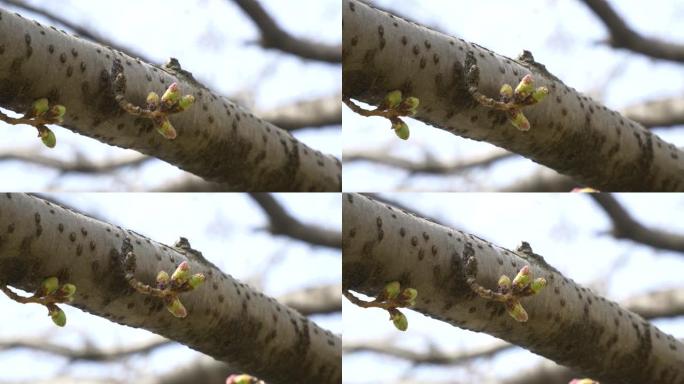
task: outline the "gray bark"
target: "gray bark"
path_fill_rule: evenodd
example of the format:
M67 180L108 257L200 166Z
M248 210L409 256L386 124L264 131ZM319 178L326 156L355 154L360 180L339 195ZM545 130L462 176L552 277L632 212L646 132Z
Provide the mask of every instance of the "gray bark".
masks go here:
M475 236L439 225L357 194L345 194L343 201L343 287L372 296L377 295L388 281L399 281L401 285L418 289L418 298L414 309L418 312L461 328L487 333L519 346L606 383L684 383L684 345L635 314L575 283L542 260L492 244ZM514 276L521 267L529 264L533 277L545 277L549 285L538 294L524 299L522 303L529 314L529 322L518 323L506 313L502 304L482 299L471 290L465 279L465 259L474 256L478 265L476 281L483 286L494 290L500 275Z
M473 43L439 33L373 8L357 0L345 0L343 4L343 96L377 105L389 91L400 89L407 95L418 97L420 101L416 119L459 136L490 143L520 154L589 186L604 191L684 191L684 153L643 127L570 88L537 63L529 63L508 58ZM486 95L496 98L503 83L516 85L525 74L532 73L536 85L545 86L550 90L549 96L540 103L523 109L531 124L530 131L521 132L511 125L504 114L479 105L471 96L466 87L464 61L470 51L474 55L480 74L479 89Z
M252 374L272 383L338 383L341 378L341 345L340 338L321 328L300 314L227 275L211 264L194 258L188 259L177 250L125 229L72 212L41 199L25 195L5 194L0 197L0 282L32 292L46 276L57 276L62 282L71 282L78 287L72 306L121 324L145 329L181 343L221 361L228 363L234 368ZM196 290L180 295L188 311L187 319L177 319L166 310L160 299L147 296L132 290L125 279L122 267L122 247L125 239L129 239L137 258L136 279L151 284L160 270L171 271L183 260L189 260L192 273L203 272L208 280Z
M225 183L233 190L268 191L339 191L341 187L341 165L338 159L321 153L302 144L289 133L259 118L236 104L185 78L112 49L89 42L0 9L0 106L19 112L26 111L34 100L44 97L67 108L63 126L74 131L112 145L132 149L159 158L207 180ZM150 120L137 118L124 112L113 99L111 72L115 61L121 62L127 81L126 98L137 105L143 105L149 91L160 94L173 82L177 82L183 94L193 94L197 102L188 110L171 116L171 121L179 134L175 140L167 140L157 133Z

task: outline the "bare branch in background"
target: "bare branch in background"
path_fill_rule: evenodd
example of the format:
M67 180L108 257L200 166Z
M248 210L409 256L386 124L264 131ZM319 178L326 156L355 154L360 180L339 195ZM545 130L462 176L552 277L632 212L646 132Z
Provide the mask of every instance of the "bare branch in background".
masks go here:
M610 35L608 41L610 45L616 48L624 48L653 58L669 60L684 63L684 45L667 42L656 38L646 37L640 34L629 26L625 21L611 6L607 0L582 0L586 6L590 8L594 13L603 23L608 30Z
M662 99L649 101L642 103L629 106L622 110L625 115L629 118L639 122L645 126L650 128L657 127L669 127L673 126L684 125L684 97L672 97Z
M312 287L285 294L278 297L278 301L296 310L306 316L341 312L341 293L342 291L341 284L331 284L329 285Z
M293 104L275 108L270 110L259 112L260 117L285 130L291 131L306 128L319 127L323 127L342 124L341 107L341 95L338 94L333 96L301 101Z
M504 342L493 343L484 347L478 347L460 352L450 353L437 350L430 350L424 353L418 352L414 349L399 347L387 342L378 342L358 343L345 341L343 345L343 353L371 352L390 356L406 360L416 365L428 364L437 365L448 365L452 366L466 363L479 358L489 358L502 351L507 350L513 347L512 345Z
M684 252L684 236L671 233L661 229L654 229L646 227L634 219L612 195L601 193L592 193L590 195L609 217L613 224L612 234L615 238L622 239L627 239L660 249L668 250L678 252Z
M159 338L137 345L114 349L101 349L90 346L82 348L74 348L50 342L43 339L25 340L0 341L0 351L7 351L13 349L29 349L61 356L73 361L85 360L95 362L109 362L118 360L140 354L147 354L158 348L171 344L173 342L163 338Z
M63 173L78 173L99 174L113 172L129 167L139 167L149 160L154 158L140 155L107 161L103 161L97 162L82 158L72 161L67 161L42 155L36 154L34 150L23 150L21 151L11 151L0 153L0 161L21 161L27 163L55 169Z
M343 160L346 163L362 161L366 161L401 169L407 171L412 174L427 174L450 175L472 170L474 168L486 168L501 160L513 158L516 154L502 150L497 150L485 154L458 161L448 163L440 162L432 158L429 158L422 161L415 161L399 156L394 156L381 151L357 151L345 152Z
M42 16L53 22L57 23L69 29L79 36L89 40L115 49L126 53L131 56L136 57L147 62L153 62L153 59L141 52L131 47L121 45L109 39L105 36L94 30L90 29L83 25L78 25L46 9L37 7L30 4L23 0L0 0L0 4L5 4L31 12Z
M570 192L573 188L581 186L581 184L575 182L569 177L548 169L542 169L534 174L533 174L523 178L499 190L499 192Z
M337 64L341 63L341 46L337 45L328 45L311 41L306 39L294 37L288 32L281 28L266 10L255 0L231 0L246 13L257 26L261 33L261 46L265 48L274 48L303 58ZM303 16L305 12L303 9Z
M335 231L323 229L316 225L305 224L290 215L274 197L267 193L251 193L250 195L254 201L258 204L267 216L269 221L268 231L274 235L283 235L315 245L319 245L334 248L341 248L341 233Z

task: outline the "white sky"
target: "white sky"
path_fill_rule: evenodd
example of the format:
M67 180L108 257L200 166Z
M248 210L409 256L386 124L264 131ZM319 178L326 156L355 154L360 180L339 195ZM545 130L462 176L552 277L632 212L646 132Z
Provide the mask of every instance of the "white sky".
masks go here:
M219 94L244 97L249 108L264 109L292 103L300 100L333 95L341 91L340 66L301 59L275 50L264 50L255 44L260 34L253 23L229 0L147 0L91 1L85 0L37 1L26 1L38 5L74 22L92 29L124 46L132 47L152 58L160 66L170 57L178 58L182 66ZM138 169L125 169L112 175L95 177L76 174L62 176L57 171L14 161L0 162L0 189L16 191L53 189L82 191L103 190L143 190L162 185L185 172L159 160L153 160ZM33 152L71 161L79 155L95 161L136 155L135 151L116 148L59 127L54 128L58 145L52 149L46 148L36 137L35 128L28 126L9 126L0 122L0 151L25 149ZM338 44L341 40L341 11L338 0L298 0L299 7L291 7L290 3L276 0L260 1L283 28L295 35L330 44ZM318 150L341 158L340 129L334 128L310 129L294 133L295 137ZM20 11L27 17L52 25L39 16Z
M419 22L435 26L445 32L479 44L509 57L515 57L525 49L530 50L536 59L570 86L601 101L615 110L640 101L671 96L681 96L684 88L684 72L681 65L662 60L655 60L624 50L616 50L597 43L608 36L602 23L578 0L483 0L479 1L417 0L394 1L378 0L378 4L394 9ZM366 118L353 113L345 105L343 109L344 129L343 153L362 150L378 150L417 161L424 160L426 147L435 159L447 162L466 160L478 154L486 154L497 148L490 144L462 138L407 118L411 133L409 141L400 140L392 133L386 120L378 117ZM485 171L478 170L459 176L420 175L411 177L406 171L366 162L346 163L342 186L345 191L399 190L418 191L447 191L492 190L509 185L539 169L535 163L523 158L501 161ZM642 0L610 0L611 5L637 30L647 35L682 43L684 39L684 2L668 0L649 1L647 7ZM656 134L678 146L684 146L684 133L681 126L678 133L673 129L658 129Z
M684 258L681 254L657 250L628 241L617 241L605 234L611 227L607 218L591 199L583 194L504 194L500 193L422 194L385 194L391 198L454 227L476 235L503 247L513 249L523 240L528 241L532 248L566 276L608 298L618 301L638 293L667 288L683 288L681 274L684 269ZM465 331L408 310L401 310L408 316L409 330L402 333L393 327L386 312L378 309L361 309L343 299L344 342L379 340L390 340L418 351L427 351L430 345L448 352L465 350L474 346L487 345L495 340L492 336ZM542 360L527 351L521 350L514 353L507 353L490 360L481 360L459 368L447 368L426 366L412 371L408 362L367 353L344 355L343 372L345 383L393 383L399 378L410 378L418 380L452 380L456 382L472 382L473 377L495 380L510 373L510 366L533 367ZM684 233L684 223L677 219L684 208L684 197L679 194L621 194L616 197L634 217L645 225L663 229L680 234ZM684 337L684 320L680 319L654 322L663 330L679 338Z
M264 228L267 222L259 207L245 194L102 194L56 195L59 199L79 209L111 219L113 223L133 230L161 242L172 245L180 236L188 237L193 247L224 271L241 280L262 286L261 290L272 297L307 287L341 282L341 251L322 247L315 247L283 237L274 237L258 228ZM68 306L62 306L67 315L67 327L61 328L55 327L46 315L46 309L37 305L21 305L0 294L0 313L4 313L3 324L0 328L0 340L19 338L42 338L76 347L90 343L99 347L121 347L151 339L152 333L119 325ZM201 354L179 345L163 348L145 357L136 356L117 364L69 363L66 359L25 350L0 351L0 382L8 380L48 378L58 373L87 377L108 376L132 380L142 373L151 374L169 371L175 367L167 363L173 361L180 366L190 363ZM341 230L340 194L276 194L276 198L296 217L303 221L334 230ZM313 317L321 326L338 334L342 331L340 314Z

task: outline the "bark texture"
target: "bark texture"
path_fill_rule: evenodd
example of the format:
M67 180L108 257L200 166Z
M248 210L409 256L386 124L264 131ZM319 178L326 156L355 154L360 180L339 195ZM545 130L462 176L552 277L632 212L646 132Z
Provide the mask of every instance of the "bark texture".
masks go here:
M639 316L575 283L547 264L543 259L505 249L472 235L445 227L357 194L345 194L343 201L343 287L372 296L377 295L388 281L399 281L402 286L417 288L418 294L415 311L459 327L492 335L522 347L605 383L684 383L684 344L664 333ZM513 277L522 266L530 265L533 277L545 277L549 285L537 295L521 300L529 315L529 322L518 323L506 313L503 304L485 300L474 294L465 280L465 262L471 256L477 261L476 282L487 288L494 289L501 274Z
M594 188L606 191L684 191L684 153L645 128L572 89L547 71L544 66L536 62L510 59L476 44L442 34L371 7L358 0L343 0L343 96L377 105L389 91L398 90L421 99L416 119L457 135L480 141L485 141L520 154ZM523 133L511 125L504 113L481 106L471 96L466 87L464 61L471 52L480 71L479 91L496 99L502 84L516 85L525 74L532 73L536 85L548 87L550 94L541 102L523 109L531 124L531 130Z
M188 78L144 62L116 50L89 42L0 9L0 106L22 113L38 98L47 97L51 102L65 105L67 109L63 126L108 144L131 149L159 158L207 180L225 183L233 190L280 191L341 191L341 165L338 159L321 153L302 144L289 133L271 124ZM120 63L127 80L126 98L137 105L144 105L148 92L154 91L160 94L173 82L177 82L183 94L194 94L196 101L191 108L170 118L178 133L176 140L167 140L157 133L151 121L127 114L114 101L111 72L116 61Z
M142 328L174 340L272 383L338 383L341 379L341 345L340 338L321 328L300 314L227 275L211 264L193 257L188 259L176 249L156 242L137 233L75 213L38 198L17 194L5 194L0 197L0 282L32 292L46 276L57 276L60 281L75 283L77 290L73 306L124 325ZM188 318L178 319L169 314L160 299L140 294L132 289L125 280L122 265L124 239L129 240L137 257L136 279L151 284L160 270L171 271L183 260L189 260L192 273L203 272L208 280L196 290L180 295L188 311Z

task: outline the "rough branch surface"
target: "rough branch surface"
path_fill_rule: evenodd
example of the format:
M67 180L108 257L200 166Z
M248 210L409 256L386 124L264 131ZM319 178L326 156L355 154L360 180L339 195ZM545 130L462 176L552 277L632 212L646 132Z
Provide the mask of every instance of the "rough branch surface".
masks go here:
M0 282L33 292L45 277L54 276L78 286L73 306L121 324L145 329L181 343L229 364L236 369L248 372L272 383L338 383L341 378L341 345L340 338L321 328L295 311L260 293L210 265L187 258L177 250L125 229L77 214L41 199L25 195L2 194L0 200ZM137 260L136 279L151 283L159 270L172 271L184 259L190 263L191 271L204 273L208 280L196 290L180 295L188 311L188 318L178 319L167 312L161 300L136 293L126 282L122 266L122 248L125 239L129 239Z
M414 309L426 315L465 329L488 333L607 383L684 383L684 345L635 314L577 284L548 266L541 258L510 251L474 236L427 221L414 215L356 194L345 194L343 202L343 287L375 297L388 281L399 281L402 285L416 288L419 293ZM471 256L477 260L477 283L494 289L501 274L512 276L524 265L529 265L533 276L546 278L548 285L537 295L521 300L529 315L529 321L521 324L511 318L500 303L484 300L472 292L465 280L465 262Z
M417 119L457 135L476 140L485 141L517 153L602 191L619 190L684 191L684 153L648 130L567 86L536 62L514 60L497 54L479 45L439 33L370 7L359 0L344 0L343 8L343 96L377 105L388 92L397 89L420 100ZM544 101L524 109L532 128L526 132L520 132L507 121L506 114L480 106L466 90L464 62L466 55L472 52L480 73L479 90L490 97L497 95L502 84L517 84L524 75L532 73L536 85L547 87L551 92Z
M261 119L239 106L186 79L118 51L83 40L0 9L0 106L19 112L25 111L34 100L43 97L67 106L64 127L109 144L132 149L159 158L207 180L225 183L233 190L274 191L339 191L341 187L341 165L338 159L321 153L302 144L289 133ZM179 135L175 140L167 140L157 133L151 121L134 117L122 111L115 101L111 87L111 71L116 61L121 63L127 82L126 99L142 106L149 91L161 93L173 82L177 82L183 94L194 94L196 102L190 109L170 118Z

